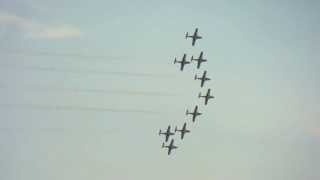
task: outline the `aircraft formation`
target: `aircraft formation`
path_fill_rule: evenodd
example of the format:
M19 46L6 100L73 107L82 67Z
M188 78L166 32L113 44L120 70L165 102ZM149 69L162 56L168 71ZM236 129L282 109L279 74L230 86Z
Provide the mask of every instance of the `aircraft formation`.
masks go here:
M174 130L171 131L171 125L168 125L167 129L163 132L160 128L158 135L164 135L166 141L162 143L162 148L167 148L168 150L168 155L170 155L172 150L176 149L179 147L175 145L174 144L174 140L172 137L170 142L169 144L168 142L170 138L170 136L174 136L176 133L180 133L180 136L181 140L185 138L184 137L186 133L190 133L191 131L187 129L187 122L185 122L180 130L177 126L176 126ZM202 63L207 62L207 59L204 59L203 55L204 55L203 51L201 51L199 57L195 59L192 55L190 61L187 60L187 55L188 54L184 53L180 61L175 58L174 60L174 64L179 63L180 65L179 69L183 72L185 65L190 64L194 61L196 62L196 68L200 70ZM199 80L200 82L200 86L202 89L205 85L205 82L212 80L207 76L207 72L205 69L200 77L197 73L194 77L194 80ZM191 116L192 118L192 122L195 123L197 117L203 114L199 112L199 108L196 104L194 108L191 112L187 108L185 115L187 116ZM204 105L207 105L210 99L213 99L214 97L215 96L211 95L211 90L212 89L208 88L205 94L201 94L201 92L199 92L198 97L199 99L203 98L204 100ZM198 28L196 28L193 34L194 35L189 35L188 31L185 36L186 39L191 38L192 40L192 46L195 46L195 44L198 39L202 39L202 37L198 35ZM168 144L167 145L164 143L168 143Z

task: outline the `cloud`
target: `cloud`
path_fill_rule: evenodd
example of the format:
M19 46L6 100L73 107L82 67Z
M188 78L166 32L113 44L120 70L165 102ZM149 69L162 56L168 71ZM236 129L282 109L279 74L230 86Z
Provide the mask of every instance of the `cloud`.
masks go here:
M64 26L52 27L44 28L41 30L37 32L32 33L31 36L35 38L41 38L54 39L69 38L76 37L80 37L82 33L76 28L71 26L63 25Z
M79 29L73 26L69 25L49 25L42 23L36 22L32 20L12 14L0 12L0 25L2 25L16 28L21 31L24 35L25 36L29 38L46 39L57 39L74 38L79 37L83 34L82 33Z

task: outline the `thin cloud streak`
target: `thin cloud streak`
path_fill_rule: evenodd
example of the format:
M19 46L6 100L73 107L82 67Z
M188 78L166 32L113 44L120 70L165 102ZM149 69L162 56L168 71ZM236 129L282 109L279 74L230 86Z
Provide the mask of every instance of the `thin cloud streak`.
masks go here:
M82 36L82 32L77 28L71 25L65 25L67 24L59 25L50 25L38 22L35 21L27 18L5 12L0 12L0 25L4 25L13 28L18 28L26 37L36 39L58 39L73 38Z
M53 133L64 133L69 132L67 133L80 132L96 132L108 134L114 134L120 132L120 129L115 129L117 128L112 129L94 128L81 128L75 127L71 128L55 127L44 127L34 128L30 128L12 127L14 128L6 127L0 127L0 133L30 133L39 132L44 133L42 132Z
M6 49L0 49L1 52L5 54L12 55L31 56L38 56L61 57L76 58L82 59L99 60L103 62L108 62L112 61L113 62L117 62L127 61L126 59L130 58L129 57L123 56L117 56L101 55L97 55L81 53L75 53L57 52L37 51L29 51Z
M80 111L103 112L122 113L133 113L146 114L155 115L168 114L165 112L157 111L141 109L123 109L111 108L95 107L75 106L69 106L55 105L51 105L31 104L0 104L0 107L3 108L16 108L40 110L55 111Z
M173 97L171 96L176 96L179 94L166 92L152 91L137 91L121 90L117 90L97 89L86 89L66 88L62 88L42 87L36 87L34 88L22 88L23 90L23 92L29 91L30 92L57 92L84 93L88 93L107 94L115 94L124 95L143 96L160 96L164 97L166 96ZM0 88L3 89L7 89L12 91L16 90L12 87L5 87L0 85Z
M70 69L64 68L66 69L61 68L49 67L42 67L30 66L12 65L4 64L0 66L2 67L6 66L8 67L12 67L19 68L27 70L38 71L43 71L54 72L65 73L84 74L92 74L105 75L124 76L147 77L152 78L168 78L173 77L173 76L169 74L165 74L145 73L128 72L112 71L104 71L94 70L86 69L88 70L82 69Z

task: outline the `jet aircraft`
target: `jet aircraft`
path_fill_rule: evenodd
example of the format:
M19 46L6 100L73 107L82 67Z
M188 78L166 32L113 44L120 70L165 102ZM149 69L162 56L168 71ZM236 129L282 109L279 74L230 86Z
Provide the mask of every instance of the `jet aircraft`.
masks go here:
M196 105L193 112L188 112L190 111L186 110L186 115L192 115L192 121L195 122L196 117L202 114L203 113L198 112L198 106Z
M186 58L186 54L184 54L181 61L178 61L175 57L174 64L179 63L180 63L180 70L183 71L185 65L190 63L190 61L187 61Z
M173 134L175 133L171 132L170 131L171 126L169 125L166 131L167 132L162 132L160 128L159 133L159 137L161 135L165 135L165 141L167 142L169 139L170 135L175 135Z
M197 77L197 76L196 74L194 79L197 80L201 80L201 87L203 87L206 80L207 81L212 80L210 78L206 77L207 71L204 71L202 76L201 77Z
M205 105L207 105L209 99L214 98L214 96L210 95L211 88L210 90L210 87L207 91L206 95L202 96L201 93L201 91L198 96L200 98L204 98L205 100Z
M186 129L186 124L185 122L181 130L177 129L177 127L175 127L175 132L177 132L177 131L181 133L181 139L183 139L186 132L187 133L191 133L189 132L191 131Z
M173 149L177 149L178 147L174 145L174 139L172 139L169 145L165 145L163 142L162 147L163 148L168 148L168 155L170 155L170 154Z
M204 59L203 56L203 52L202 50L198 58L199 59L194 59L192 55L191 60L192 61L197 61L197 69L199 69L201 65L201 63L208 61L206 60L208 59Z
M192 34L194 35L189 35L188 31L185 36L186 40L188 38L192 38L192 46L194 46L197 39L202 39L202 37L198 35L198 28L196 28L194 33Z

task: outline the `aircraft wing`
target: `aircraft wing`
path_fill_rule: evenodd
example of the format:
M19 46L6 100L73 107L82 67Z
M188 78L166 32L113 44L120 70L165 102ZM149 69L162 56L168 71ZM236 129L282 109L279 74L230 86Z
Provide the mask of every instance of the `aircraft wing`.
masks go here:
M170 145L168 148L168 155L170 155L172 149Z
M201 63L201 61L199 59L197 63L197 67L199 70Z
M169 138L169 134L167 132L165 141L167 142Z
M166 143L168 140L170 135L170 131L171 127L170 124L167 129L166 136Z
M181 139L185 138L184 137L184 136L186 129L186 123L184 123L181 133Z
M184 63L181 63L180 68L181 71L183 71L184 65Z
M168 154L169 156L173 147L174 140L172 139L168 148Z
M207 105L209 98L206 97L205 100L205 105Z
M201 87L203 87L205 80L203 79L201 79Z
M184 123L183 128L183 130L186 130L186 123Z
M199 58L200 59L204 59L202 58L203 56L203 51L201 51Z
M196 45L195 44L196 39L195 36L194 36L192 40L192 46Z

